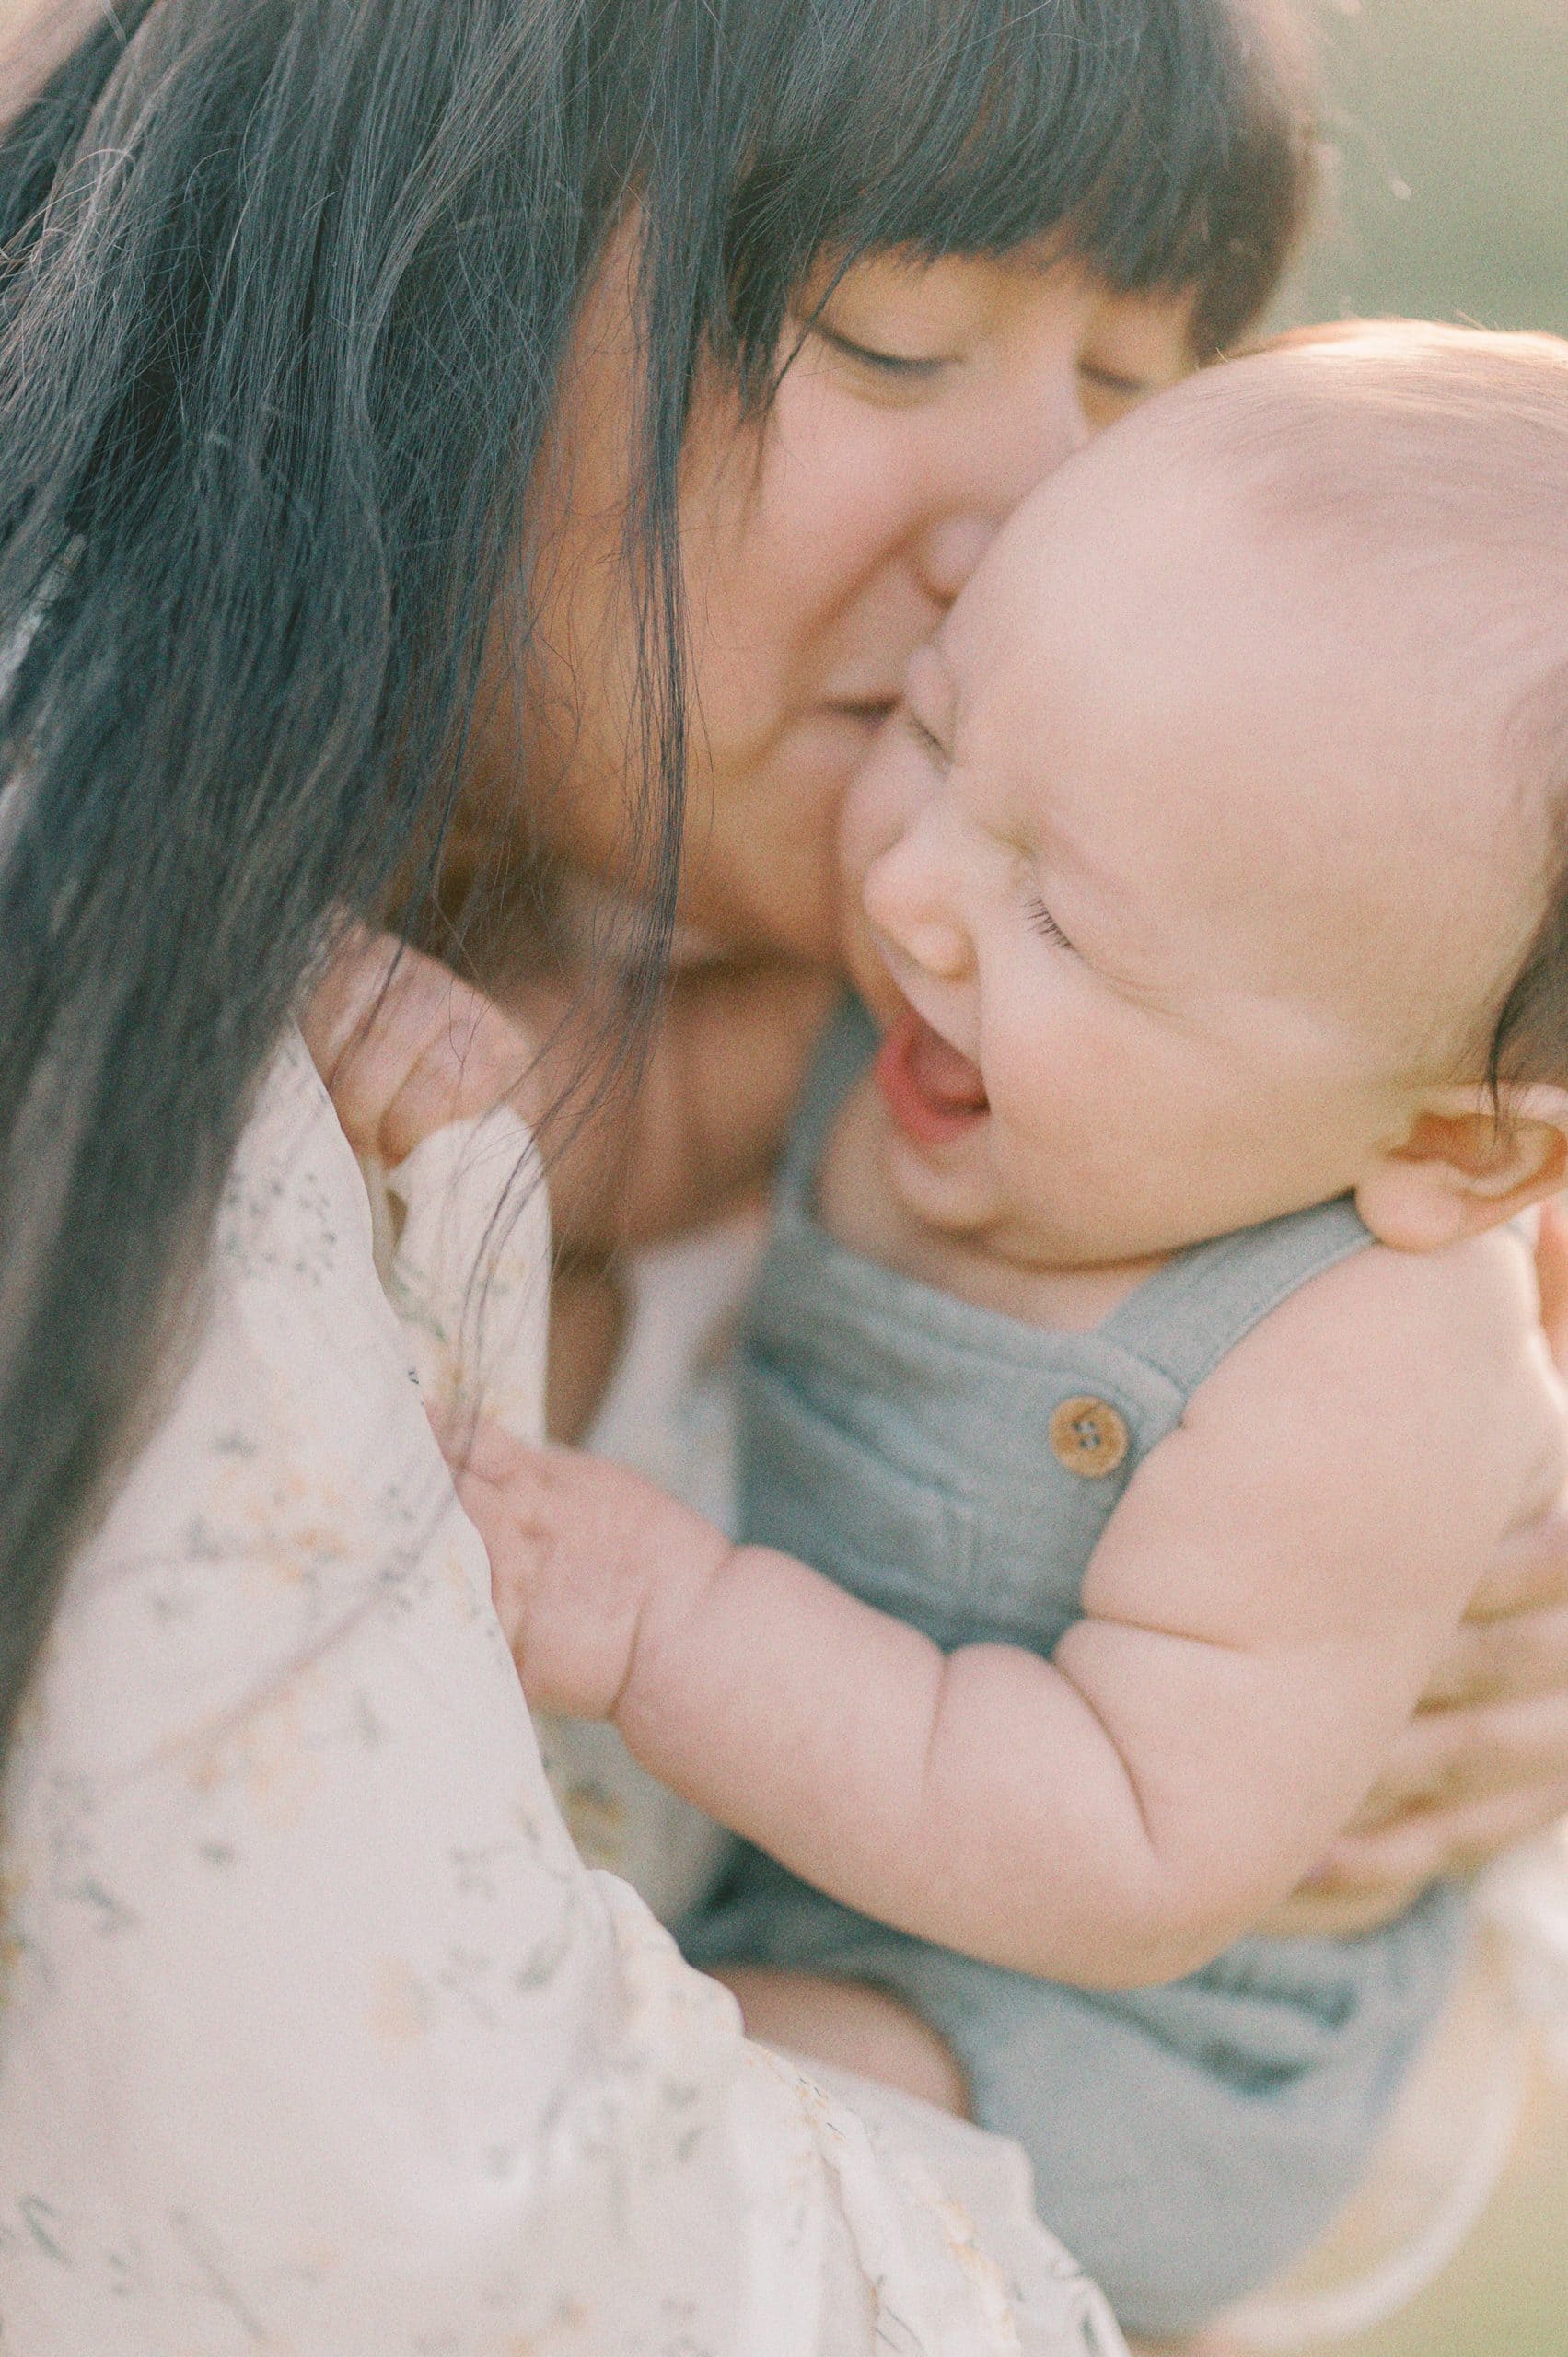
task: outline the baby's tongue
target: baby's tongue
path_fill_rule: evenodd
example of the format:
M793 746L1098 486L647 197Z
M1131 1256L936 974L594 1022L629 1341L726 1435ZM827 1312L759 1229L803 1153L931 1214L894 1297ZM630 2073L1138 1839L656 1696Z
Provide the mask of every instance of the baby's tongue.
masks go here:
M953 1113L983 1113L987 1109L986 1092L979 1066L911 1011L912 1031L907 1051L910 1069L919 1089L935 1105Z
M964 1133L987 1114L988 1103L979 1066L940 1037L907 1004L890 1024L876 1062L876 1080L892 1118L902 1132L922 1146L940 1146Z

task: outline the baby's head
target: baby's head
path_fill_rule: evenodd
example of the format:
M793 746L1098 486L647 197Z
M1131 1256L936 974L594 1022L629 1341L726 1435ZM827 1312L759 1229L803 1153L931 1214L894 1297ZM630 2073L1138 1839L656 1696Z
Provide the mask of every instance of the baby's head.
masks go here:
M1001 534L939 635L910 666L906 697L854 787L843 829L858 979L893 1028L884 1063L893 1181L916 1213L1027 1260L1070 1265L1148 1255L1353 1190L1367 1224L1390 1244L1423 1249L1496 1224L1568 1177L1568 343L1397 323L1314 331L1191 381L1101 437L1033 496Z

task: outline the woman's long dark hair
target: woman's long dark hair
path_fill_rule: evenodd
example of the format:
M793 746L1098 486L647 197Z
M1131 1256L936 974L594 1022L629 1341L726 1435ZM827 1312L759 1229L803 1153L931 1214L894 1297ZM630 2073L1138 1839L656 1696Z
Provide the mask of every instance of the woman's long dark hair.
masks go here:
M18 112L0 142L0 774L17 784L0 817L0 1742L10 1730L72 1547L125 1445L196 1271L253 1093L343 913L417 908L436 877L492 610L515 579L569 331L608 236L634 199L642 217L640 477L625 542L643 630L641 726L628 819L646 889L633 982L645 1009L656 993L670 923L681 814L684 705L675 491L692 372L706 358L765 403L792 298L819 256L883 247L998 251L1055 228L1117 286L1197 285L1202 338L1217 346L1259 308L1294 238L1306 182L1307 132L1295 73L1258 6L1189 0L118 0Z

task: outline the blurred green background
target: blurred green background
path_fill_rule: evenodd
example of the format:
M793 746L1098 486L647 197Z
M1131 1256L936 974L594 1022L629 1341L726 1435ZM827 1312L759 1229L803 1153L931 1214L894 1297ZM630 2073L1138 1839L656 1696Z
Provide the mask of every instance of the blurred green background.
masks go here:
M1392 310L1504 328L1548 328L1568 334L1568 0L1316 0L1329 88L1328 130L1332 149L1328 218L1297 291L1296 312L1305 319Z
M1568 335L1568 0L1316 0L1330 94L1328 129L1332 150L1327 219L1293 291L1290 313L1301 319L1386 311L1466 320L1492 327L1551 329ZM1467 2250L1426 2296L1383 2330L1338 2346L1340 2357L1568 2357L1568 2095L1542 2073L1514 2172Z

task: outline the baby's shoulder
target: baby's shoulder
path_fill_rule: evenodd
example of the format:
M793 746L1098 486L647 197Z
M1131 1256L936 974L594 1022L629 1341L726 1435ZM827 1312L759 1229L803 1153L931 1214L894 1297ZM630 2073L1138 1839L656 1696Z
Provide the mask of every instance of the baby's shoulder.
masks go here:
M1530 1245L1516 1227L1505 1226L1434 1251L1399 1250L1374 1238L1304 1280L1255 1329L1260 1353L1302 1348L1316 1335L1342 1342L1351 1328L1369 1349L1382 1341L1398 1351L1423 1339L1473 1363L1478 1354L1499 1353L1510 1360L1539 1340L1539 1301ZM1418 1376L1420 1368L1405 1361L1407 1376Z
M1414 1455L1427 1467L1451 1450L1455 1464L1494 1470L1504 1482L1549 1494L1563 1472L1564 1395L1541 1329L1539 1296L1529 1241L1516 1229L1503 1228L1440 1250L1415 1254L1373 1242L1308 1279L1258 1324L1193 1396L1186 1422L1200 1432L1243 1417L1254 1432L1273 1419L1330 1449L1353 1444L1365 1468Z

